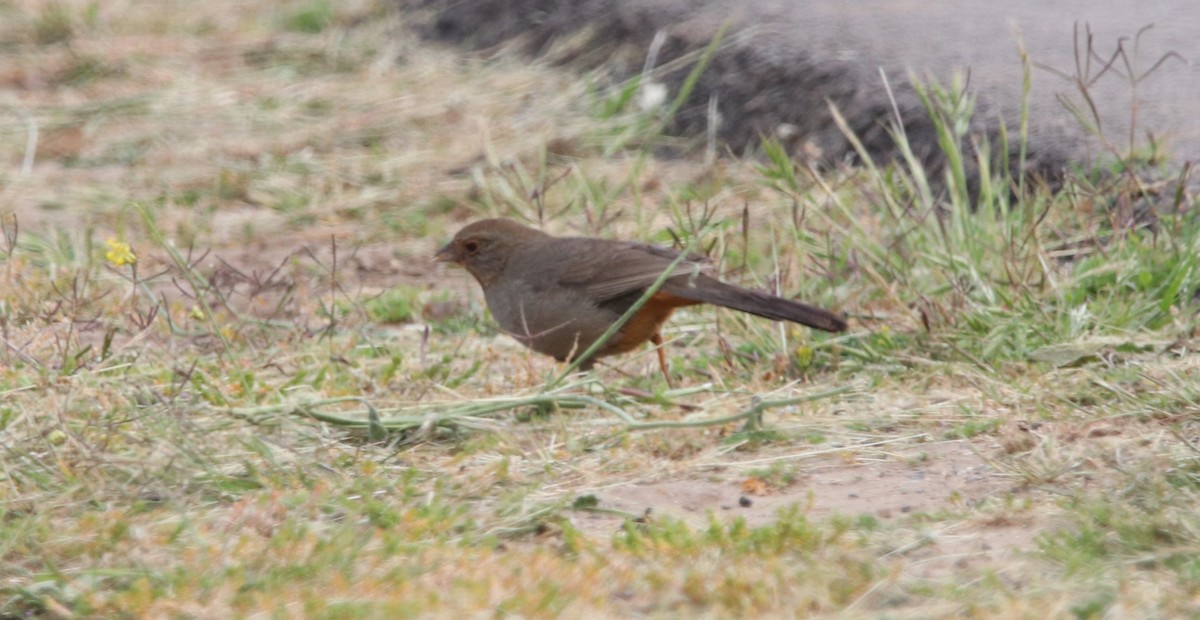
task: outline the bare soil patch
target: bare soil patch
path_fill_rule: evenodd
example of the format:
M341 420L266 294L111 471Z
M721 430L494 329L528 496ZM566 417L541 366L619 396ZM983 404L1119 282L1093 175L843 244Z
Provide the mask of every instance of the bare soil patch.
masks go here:
M881 458L860 459L847 453L828 455L803 464L800 477L784 488L771 489L745 474L745 467L721 467L707 475L695 475L682 478L620 483L596 492L601 507L654 518L664 516L681 520L701 530L714 518L726 524L740 518L753 527L775 522L780 511L796 507L815 520L839 515L853 519L867 517L896 525L925 513L951 512L1016 491L1012 479L997 472L979 456L980 447L961 440L902 447ZM983 561L989 564L1011 558L1030 548L1040 528L1027 517L1016 519L996 518L986 522L956 521L897 545L895 553L904 554L914 563L913 575L933 577ZM593 512L578 519L576 525L594 537L608 537L624 522L619 516Z

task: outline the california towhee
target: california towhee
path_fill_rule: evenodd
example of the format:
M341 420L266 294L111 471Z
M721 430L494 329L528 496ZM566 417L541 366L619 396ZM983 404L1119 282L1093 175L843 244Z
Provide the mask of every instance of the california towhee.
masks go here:
M639 243L580 237L555 237L507 219L487 219L467 225L435 255L435 261L456 263L466 268L482 287L488 307L501 328L532 349L564 362L585 351L645 293L680 254L674 250ZM597 358L630 351L647 341L661 345L660 328L676 308L708 302L775 320L785 320L832 332L845 331L848 323L832 312L721 282L710 275L713 270L702 257L689 256L674 266L673 273L634 315L580 368L589 369ZM660 362L666 371L660 348Z

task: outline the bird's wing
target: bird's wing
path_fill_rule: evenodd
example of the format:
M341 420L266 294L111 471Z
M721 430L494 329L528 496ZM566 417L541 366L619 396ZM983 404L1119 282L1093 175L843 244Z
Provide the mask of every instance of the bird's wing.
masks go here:
M564 286L578 289L598 303L650 287L666 270L671 269L671 276L682 276L708 272L710 268L703 257L691 256L671 268L671 264L680 254L671 249L639 243L588 239L586 245L578 242L585 239L572 239L574 244L564 246L575 250L567 253L559 281Z

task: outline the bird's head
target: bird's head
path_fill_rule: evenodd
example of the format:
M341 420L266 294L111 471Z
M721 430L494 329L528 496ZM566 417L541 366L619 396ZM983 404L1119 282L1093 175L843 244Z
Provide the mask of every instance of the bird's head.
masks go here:
M478 221L463 227L451 240L434 255L434 261L454 263L465 268L485 287L492 283L503 271L510 256L523 244L547 237L545 233L507 219L497 218Z

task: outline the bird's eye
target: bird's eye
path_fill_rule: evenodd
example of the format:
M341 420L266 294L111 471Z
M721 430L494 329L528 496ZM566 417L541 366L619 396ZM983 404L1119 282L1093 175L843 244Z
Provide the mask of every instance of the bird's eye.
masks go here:
M468 240L463 243L463 250L467 253L472 255L477 253L480 249L480 245L478 241L472 240Z

